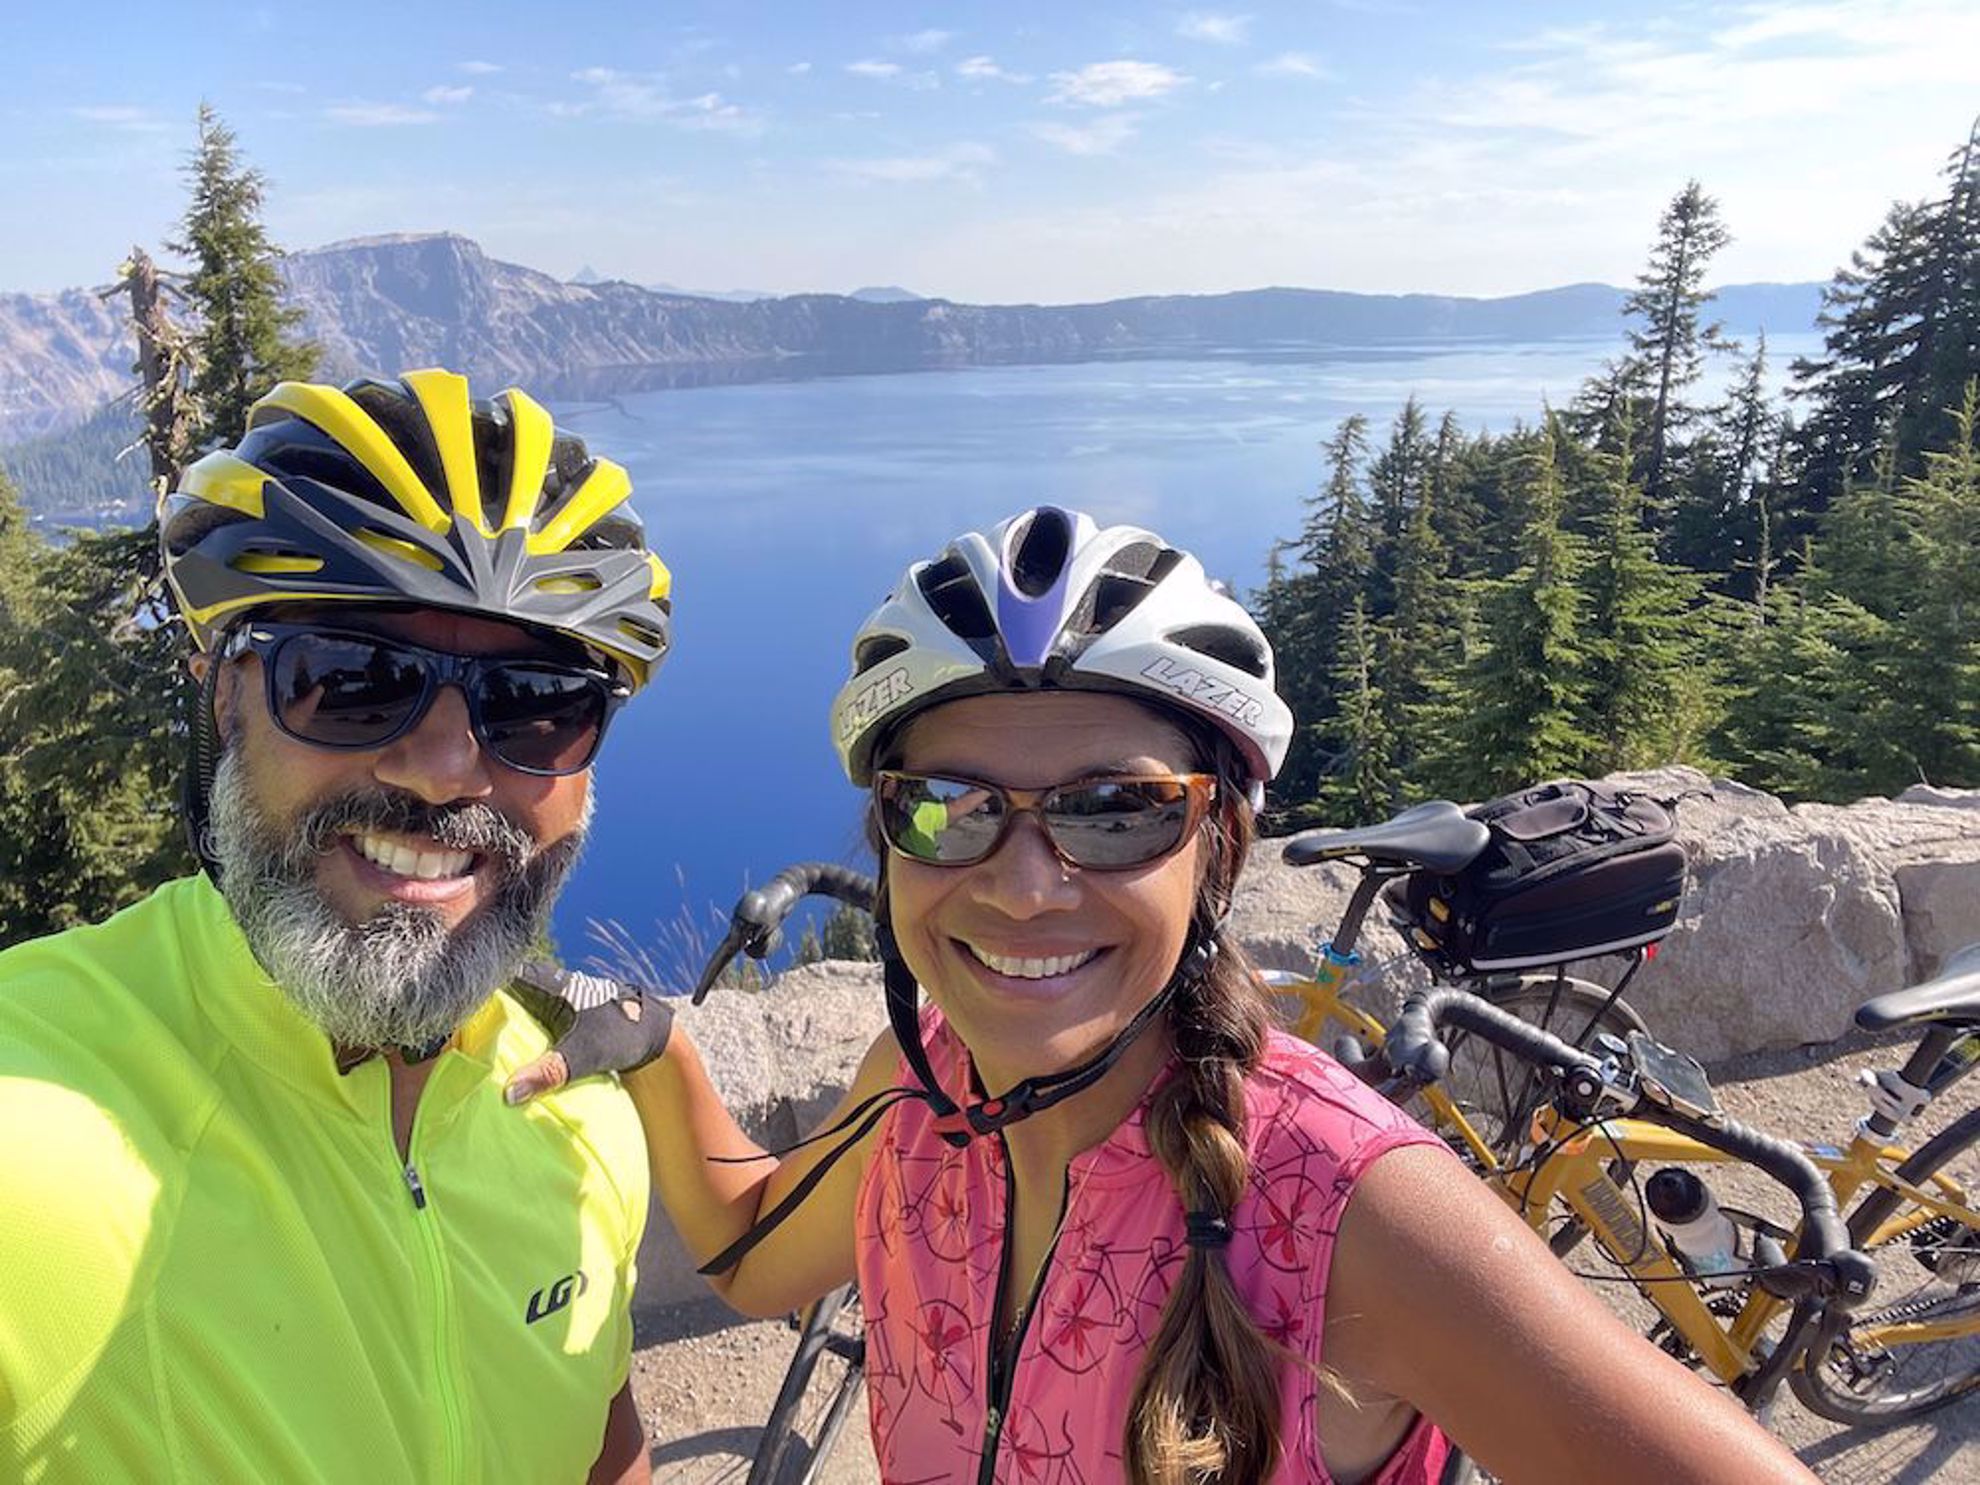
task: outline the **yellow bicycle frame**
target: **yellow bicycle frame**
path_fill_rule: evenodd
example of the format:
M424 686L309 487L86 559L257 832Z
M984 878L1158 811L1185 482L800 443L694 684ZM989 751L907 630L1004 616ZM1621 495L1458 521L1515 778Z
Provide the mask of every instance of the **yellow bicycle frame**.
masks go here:
M1433 1084L1419 1094L1434 1127L1467 1148L1489 1185L1543 1235L1556 1200L1588 1228L1610 1258L1623 1267L1710 1371L1722 1381L1731 1382L1756 1368L1759 1338L1789 1303L1753 1285L1738 1314L1729 1323L1713 1313L1693 1276L1675 1261L1655 1233L1645 1229L1638 1198L1608 1175L1611 1163L1740 1164L1739 1159L1648 1120L1617 1119L1577 1129L1549 1105L1535 1112L1530 1144L1547 1154L1533 1167L1505 1168L1444 1090ZM1884 1144L1860 1126L1847 1149L1817 1145L1805 1151L1826 1175L1842 1209L1869 1185L1897 1191L1907 1205L1864 1241L1867 1248L1895 1241L1942 1215L1980 1232L1980 1216L1960 1183L1940 1172L1923 1188L1893 1174L1908 1151ZM1291 1034L1322 1047L1330 1046L1329 1023L1374 1050L1385 1040L1385 1026L1342 996L1358 958L1338 955L1327 944L1312 977L1266 976ZM1980 1333L1980 1315L1956 1320L1852 1327L1851 1343L1866 1347L1903 1345Z

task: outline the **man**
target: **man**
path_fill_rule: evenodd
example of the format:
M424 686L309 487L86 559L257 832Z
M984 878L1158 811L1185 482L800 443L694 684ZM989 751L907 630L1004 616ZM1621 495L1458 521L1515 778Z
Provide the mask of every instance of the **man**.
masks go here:
M591 804L589 769L610 717L663 659L669 640L669 574L646 548L623 469L589 454L519 390L476 404L460 376L421 370L395 384L281 385L255 406L242 442L196 462L159 511L165 570L196 645L200 700L186 813L207 874L169 884L117 917L0 953L0 1480L248 1482L647 1481L644 1438L628 1385L633 1264L649 1197L638 1119L614 1082L595 1079L514 1110L500 1096L506 1077L548 1047L558 1008L515 980L581 847Z

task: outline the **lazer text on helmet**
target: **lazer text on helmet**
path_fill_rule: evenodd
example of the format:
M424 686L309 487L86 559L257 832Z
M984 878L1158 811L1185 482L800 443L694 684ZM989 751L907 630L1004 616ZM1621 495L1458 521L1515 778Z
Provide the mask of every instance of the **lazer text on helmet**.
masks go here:
M906 666L897 668L877 678L855 695L841 716L839 730L842 738L853 736L877 715L906 698L915 689Z
M1263 713L1263 702L1228 683L1206 674L1197 668L1179 664L1167 658L1156 658L1143 669L1142 675L1156 684L1174 691L1180 696L1227 715L1242 724L1256 723Z

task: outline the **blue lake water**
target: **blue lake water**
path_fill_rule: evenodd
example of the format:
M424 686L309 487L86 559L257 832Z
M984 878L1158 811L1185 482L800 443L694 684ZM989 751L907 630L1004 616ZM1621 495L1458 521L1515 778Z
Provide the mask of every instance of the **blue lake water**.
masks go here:
M629 468L649 535L675 574L675 650L654 685L622 713L598 763L599 808L591 847L556 915L558 945L573 962L599 950L587 923L613 919L643 943L661 942L660 964L679 962L682 923L696 924L711 944L735 896L788 862L810 858L858 860L858 795L842 780L827 736L826 711L846 668L850 637L909 561L932 554L950 536L1042 501L1085 509L1101 521L1142 523L1195 552L1241 594L1261 585L1272 541L1297 534L1322 467L1319 445L1345 415L1368 414L1376 442L1412 393L1432 418L1454 410L1469 430L1504 431L1570 399L1580 381L1621 348L1604 340L1349 351L1289 360L1142 361L960 370L653 392L553 406L559 421ZM1773 364L1814 347L1781 342Z

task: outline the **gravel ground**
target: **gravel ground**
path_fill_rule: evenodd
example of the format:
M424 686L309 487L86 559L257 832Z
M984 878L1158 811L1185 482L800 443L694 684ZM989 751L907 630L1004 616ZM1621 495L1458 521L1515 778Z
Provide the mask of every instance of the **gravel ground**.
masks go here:
M760 1429L776 1394L795 1338L782 1323L741 1321L714 1300L670 1311L645 1325L632 1368L635 1389L648 1430L656 1479L668 1485L744 1480ZM1980 1395L1912 1426L1871 1433L1839 1427L1805 1412L1784 1386L1769 1423L1823 1480L1851 1485L1980 1485ZM1768 1129L1841 1144L1866 1106L1854 1078L1861 1067L1895 1065L1908 1045L1852 1038L1832 1045L1742 1058L1712 1071L1724 1105L1735 1118ZM824 1485L871 1485L879 1479L865 1437L862 1405L822 1474ZM1712 1183L1723 1203L1779 1213L1773 1193L1751 1189L1729 1178ZM1627 1317L1641 1301L1626 1286L1601 1285ZM1939 1119L1964 1111L1972 1097L1957 1089ZM1929 1122L1917 1134L1921 1141L1936 1127Z

